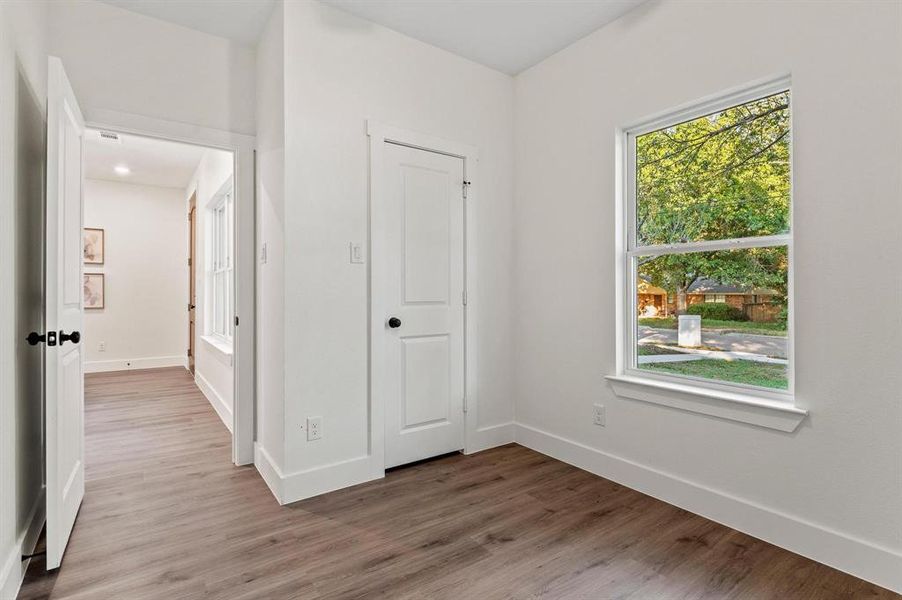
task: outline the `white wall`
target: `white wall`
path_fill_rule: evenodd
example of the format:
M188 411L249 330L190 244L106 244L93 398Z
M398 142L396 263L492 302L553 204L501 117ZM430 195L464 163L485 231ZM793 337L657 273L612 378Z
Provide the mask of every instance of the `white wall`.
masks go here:
M349 264L348 242L366 242L368 227L368 140L365 127L367 118L476 146L480 152L478 221L479 271L478 359L480 372L478 418L480 428L501 427L485 436L493 443L511 439L513 411L510 352L513 85L512 78L316 2L289 2L284 5L284 90L285 124L284 247L270 234L258 241L269 244L269 260L284 261L284 346L284 460L276 465L288 480L296 479L284 501L358 481L371 475L355 467L368 453L367 324L368 305L366 265ZM313 415L324 417L324 439L309 444L300 426ZM273 225L280 220L281 201L262 208L273 212Z
M85 273L103 273L105 277L105 308L85 310L83 338L86 359L85 372L185 365L188 345L188 268L186 263L187 225L183 189L87 179L84 188L84 227L104 229L105 256L103 265L85 265ZM105 351L100 350L100 343L105 343Z
M518 440L795 550L902 591L902 368L902 323L895 308L902 304L899 276L902 169L902 4L881 2L837 3L775 2L651 2L516 77L516 284L514 293ZM615 127L749 81L789 72L793 75L796 398L811 414L797 432L788 434L615 397L603 377L615 371ZM592 426L592 403L607 405L607 427Z
M7 2L0 3L0 598L14 598L29 561L21 561L21 554L31 552L44 521L43 469L42 346L28 346L23 338L31 331L43 332L43 271L45 129L47 80L46 35L46 4L37 2Z
M257 261L257 313L256 364L257 372L256 439L259 446L268 453L275 464L282 465L284 458L284 340L284 265L283 261L284 201L285 168L284 159L285 122L284 117L284 24L282 4L278 2L257 47L257 103L257 190L256 219L258 247L258 256L262 256L264 240L266 245L266 262Z
M91 0L69 0L50 3L49 52L61 58L86 119L90 121L102 118L102 109L247 134L254 134L254 49L241 44Z
M231 430L234 400L233 355L231 348L225 349L214 342L208 334L213 332L207 318L211 311L210 299L205 289L208 277L209 253L210 202L233 175L233 155L229 152L210 149L205 152L191 181L183 193L182 209L187 215L187 206L191 196L196 193L197 220L196 227L196 273L195 381L211 403L226 426Z

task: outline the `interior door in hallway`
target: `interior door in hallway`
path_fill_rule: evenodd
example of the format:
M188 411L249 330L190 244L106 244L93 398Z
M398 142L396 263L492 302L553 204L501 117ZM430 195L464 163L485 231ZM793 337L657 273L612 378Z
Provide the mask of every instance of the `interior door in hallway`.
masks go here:
M462 449L464 444L464 236L463 159L386 142L384 158L384 189L380 195L384 204L384 287L373 292L383 294L386 309L384 333L385 353L385 464L387 468Z
M46 292L45 318L46 486L47 523L46 527L47 569L59 567L84 494L85 479L83 354L80 340L83 318L83 168L84 120L60 60L51 56L48 74L46 232L45 286Z

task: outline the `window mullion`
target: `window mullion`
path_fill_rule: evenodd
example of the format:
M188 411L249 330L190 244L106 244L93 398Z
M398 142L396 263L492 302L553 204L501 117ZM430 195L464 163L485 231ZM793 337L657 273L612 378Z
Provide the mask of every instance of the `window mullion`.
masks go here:
M677 244L667 244L635 247L628 250L627 254L631 256L658 256L708 251L727 250L745 248L762 248L782 246L787 246L791 244L792 236L788 234L783 235L754 237L681 243Z

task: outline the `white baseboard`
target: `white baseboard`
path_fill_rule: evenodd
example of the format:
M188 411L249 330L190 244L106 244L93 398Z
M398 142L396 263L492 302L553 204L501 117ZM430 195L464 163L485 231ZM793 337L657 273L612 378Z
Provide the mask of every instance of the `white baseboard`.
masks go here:
M233 422L232 410L225 401L210 383L199 371L195 371L195 383L213 407L215 411L231 434Z
M515 424L511 422L501 424L478 429L468 436L467 443L465 450L465 454L471 454L514 442L515 432Z
M384 477L384 465L375 463L375 458L368 455L289 474L282 474L262 447L255 450L255 462L261 474L281 504L286 504ZM514 422L478 429L467 441L467 454L514 442Z
M284 477L280 469L275 463L265 449L259 442L254 442L254 464L260 474L280 505L286 504L282 501L283 493L282 489Z
M310 469L287 474L283 476L281 504L287 504L329 492L349 487L384 477L384 470L380 464L378 469L373 467L373 456L363 456Z
M878 546L825 527L692 482L520 423L515 426L515 441L524 446L750 535L902 594L902 556L891 549Z
M364 456L307 470L284 474L272 458L259 443L255 443L255 457L254 464L278 502L283 505L295 502L383 477L384 470L374 468L372 456Z
M152 357L96 361L86 361L84 364L84 373L105 372L168 367L180 366L187 367L187 357L183 356L165 356L161 357Z
M23 561L21 557L26 554L31 554L34 550L45 521L45 489L42 488L29 514L28 521L28 526L18 537L2 565L0 572L0 599L16 598L31 559Z

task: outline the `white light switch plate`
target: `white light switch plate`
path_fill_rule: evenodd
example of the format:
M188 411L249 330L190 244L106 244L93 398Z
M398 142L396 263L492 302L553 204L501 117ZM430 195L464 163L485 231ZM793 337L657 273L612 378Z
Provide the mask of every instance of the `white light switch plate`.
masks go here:
M363 247L361 243L355 242L349 242L350 260L351 264L364 264L364 258Z

